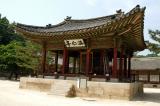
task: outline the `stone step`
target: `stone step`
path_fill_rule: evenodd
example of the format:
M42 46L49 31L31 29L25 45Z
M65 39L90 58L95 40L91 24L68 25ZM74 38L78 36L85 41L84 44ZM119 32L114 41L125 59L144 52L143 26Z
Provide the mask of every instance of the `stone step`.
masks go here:
M50 95L51 94L61 96L65 96L69 90L71 86L70 84L59 83L55 83L51 89Z

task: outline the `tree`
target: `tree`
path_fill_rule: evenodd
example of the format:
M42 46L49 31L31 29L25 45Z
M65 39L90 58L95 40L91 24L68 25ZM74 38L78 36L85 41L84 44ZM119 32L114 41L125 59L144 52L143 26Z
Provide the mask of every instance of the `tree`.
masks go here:
M149 33L151 38L154 42L155 43L149 42L147 43L148 49L152 52L153 56L158 56L160 53L160 31L158 30L153 31L155 30L149 30Z
M30 72L34 72L35 71L37 67L39 62L38 63L38 58L35 56L33 54L36 49L35 50L35 46L33 46L30 42L26 42L25 47L21 42L13 41L7 45L0 45L0 69L1 71L5 71L10 72L10 74L9 78L10 80L12 76L14 73L17 79L18 74L20 74L20 72L27 72L29 70Z
M24 41L23 37L22 37L15 33L14 29L14 25L15 26L13 22L11 25L6 17L1 17L1 14L0 16L0 44L4 44L4 45L8 44L12 41L14 40L24 42Z
M15 25L13 22L11 25L6 17L1 17L1 13L0 15L0 71L1 73L5 72L6 73L10 73L9 79L10 78L15 74L16 78L20 73L28 73L35 72L37 68L39 63L38 59L40 59L37 56L40 49L40 47L36 45L29 41L28 41L21 36L16 33L14 29Z

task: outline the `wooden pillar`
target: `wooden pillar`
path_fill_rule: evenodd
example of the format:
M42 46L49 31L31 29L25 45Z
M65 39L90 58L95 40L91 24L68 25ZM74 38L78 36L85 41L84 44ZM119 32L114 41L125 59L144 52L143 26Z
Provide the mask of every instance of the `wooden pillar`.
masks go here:
M73 73L75 73L76 69L76 59L77 61L76 57L74 57L73 62Z
M66 67L66 71L64 72L69 73L70 73L69 67L70 57L68 53L68 50L67 53L67 60Z
M127 74L129 80L130 78L131 80L131 56L129 54L128 59L128 76Z
M58 70L58 51L56 51L55 60L55 72L59 71Z
M114 54L113 59L113 65L112 74L112 78L117 78L117 47L114 47L113 54Z
M46 70L46 42L43 42L42 47L42 69L43 77L44 79L44 74Z
M124 56L123 58L124 54L124 48L122 46L120 54L119 69L119 79L122 80L124 76L123 71L123 60Z
M139 81L139 77L140 73L141 72L137 71L137 81Z
M148 84L150 81L150 72L148 70L147 79Z
M124 77L126 80L127 76L127 57L128 56L124 55Z
M80 51L79 64L79 74L83 73L82 72L82 52Z
M101 70L102 74L106 74L105 73L104 70L105 72L104 67L104 56L105 50L101 50L100 53L100 72Z
M68 60L68 53L67 48L64 48L63 53L63 61L62 74L65 74L65 71L68 71L68 66L67 68Z
M159 84L160 82L160 72L159 74Z
M87 77L90 71L91 66L90 65L90 60L91 62L90 57L90 51L92 50L88 49L87 48L86 55L86 75Z

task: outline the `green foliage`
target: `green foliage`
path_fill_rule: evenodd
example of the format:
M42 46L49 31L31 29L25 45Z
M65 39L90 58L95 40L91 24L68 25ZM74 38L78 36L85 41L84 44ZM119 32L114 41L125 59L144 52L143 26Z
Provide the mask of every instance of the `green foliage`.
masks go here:
M21 41L23 42L24 40L21 36L17 35L14 30L14 23L12 24L11 25L6 17L0 17L0 44L4 44L4 45L8 44L12 41L14 40Z
M31 70L35 70L38 65L37 66L38 62L38 58L34 56L33 57L33 53L35 49L32 48L36 48L34 46L27 42L25 46L21 43L16 41L13 41L7 45L0 45L0 68L1 70L10 71L16 71Z
M148 48L152 53L153 55L151 56L158 56L160 53L160 31L158 30L152 31L154 30L149 30L149 32L151 39L155 41L154 43L150 42L147 43ZM151 55L151 54L150 53L150 55Z
M138 58L143 57L155 57L160 56L160 31L158 30L149 30L150 38L154 41L152 42L147 41L144 43L146 43L148 50L152 53L145 55L147 56L142 55L138 55L139 52L134 53L135 58L136 57L140 57Z
M39 64L39 60L38 53L40 53L40 48L38 45L34 44L31 42L26 40L22 37L16 33L15 32L14 28L15 24L10 24L7 18L5 17L1 17L1 14L0 17L0 71L3 72L11 73L11 77L14 72L15 74L23 72L23 73L34 72L36 71Z

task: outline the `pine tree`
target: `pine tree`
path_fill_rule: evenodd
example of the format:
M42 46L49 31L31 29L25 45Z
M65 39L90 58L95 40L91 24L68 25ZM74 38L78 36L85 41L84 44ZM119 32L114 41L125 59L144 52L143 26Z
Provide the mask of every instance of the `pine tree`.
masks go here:
M149 32L151 39L155 42L150 42L146 43L149 45L147 45L149 50L151 51L154 56L156 56L160 55L160 31L158 30L153 31L155 30L149 30Z

